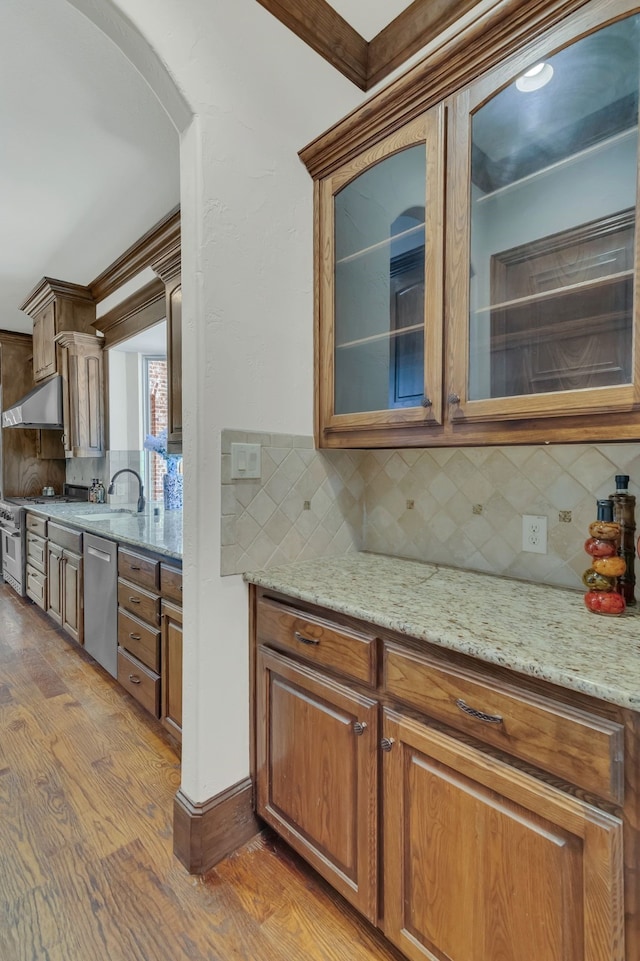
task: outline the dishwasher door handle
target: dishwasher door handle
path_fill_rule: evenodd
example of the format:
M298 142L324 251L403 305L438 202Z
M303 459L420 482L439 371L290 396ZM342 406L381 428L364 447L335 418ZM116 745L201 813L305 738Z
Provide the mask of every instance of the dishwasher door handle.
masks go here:
M105 561L109 563L111 562L111 557L109 553L100 550L91 546L87 547L87 553L92 556L100 560Z

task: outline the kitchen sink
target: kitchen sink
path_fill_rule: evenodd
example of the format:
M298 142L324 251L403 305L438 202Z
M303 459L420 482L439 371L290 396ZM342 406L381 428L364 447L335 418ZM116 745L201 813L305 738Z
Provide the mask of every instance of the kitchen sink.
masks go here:
M129 510L116 508L103 512L77 512L77 516L85 518L88 520L99 521L117 519L118 516L127 515L131 516L133 512Z

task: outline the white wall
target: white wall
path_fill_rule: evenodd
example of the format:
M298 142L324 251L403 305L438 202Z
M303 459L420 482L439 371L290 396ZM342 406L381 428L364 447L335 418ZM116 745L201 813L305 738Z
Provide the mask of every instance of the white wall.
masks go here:
M109 449L123 451L137 450L140 448L142 432L141 423L142 414L141 393L141 378L140 359L138 354L111 349L109 353Z
M203 801L248 775L247 591L240 577L220 578L220 434L223 427L251 428L297 434L312 433L312 337L313 315L312 237L312 183L296 152L359 102L361 93L252 0L69 0L111 35L153 85L181 131L181 189L183 272L183 396L185 440L184 567L185 625L182 788L192 801ZM168 83L163 63L177 85Z

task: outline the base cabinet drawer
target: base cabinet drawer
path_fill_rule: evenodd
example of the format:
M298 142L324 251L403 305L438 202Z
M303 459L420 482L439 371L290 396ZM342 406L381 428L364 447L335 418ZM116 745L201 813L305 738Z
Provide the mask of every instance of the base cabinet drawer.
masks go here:
M160 624L160 599L158 595L125 580L118 578L118 602L119 608L124 610L150 625L159 628Z
M141 662L119 647L118 652L118 667L117 680L140 704L156 718L160 718L160 679L157 673L151 671Z
M159 673L160 669L160 630L154 630L144 623L121 609L118 614L118 643L120 647L126 650L148 667L152 671Z
M47 578L45 574L27 564L26 573L26 593L29 598L40 607L43 611L47 611Z
M398 645L389 642L384 645L383 678L385 692L400 701L481 740L612 801L620 802L623 794L623 726L612 721L494 680L485 680L480 673L441 663L429 656L404 650Z
M26 560L28 565L46 575L46 563L47 543L46 539L38 535L28 531L26 535Z
M257 635L260 643L293 653L321 667L325 667L370 685L374 683L375 675L376 644L375 635L360 634L334 622L303 613L276 601L261 599L258 605L257 618Z

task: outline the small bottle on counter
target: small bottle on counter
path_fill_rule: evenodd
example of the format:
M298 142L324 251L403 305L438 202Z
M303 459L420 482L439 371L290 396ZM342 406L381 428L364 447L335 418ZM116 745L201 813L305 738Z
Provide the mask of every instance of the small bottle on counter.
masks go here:
M104 485L101 480L97 480L96 493L96 503L100 504L104 504L106 501L106 493Z
M589 592L584 595L584 601L588 610L594 613L617 616L626 610L626 603L617 580L626 572L626 563L619 553L621 530L620 524L613 520L613 501L608 498L597 501L597 519L589 525L589 536L584 545L586 552L591 556L591 566L584 573L582 579Z
M90 503L96 503L97 478L93 478L91 484L89 488L88 497Z
M620 525L621 532L618 553L625 561L626 569L619 579L619 588L628 606L636 603L634 591L635 585L634 560L635 552L635 497L628 492L629 475L615 475L616 491L609 497L613 504L613 521Z

